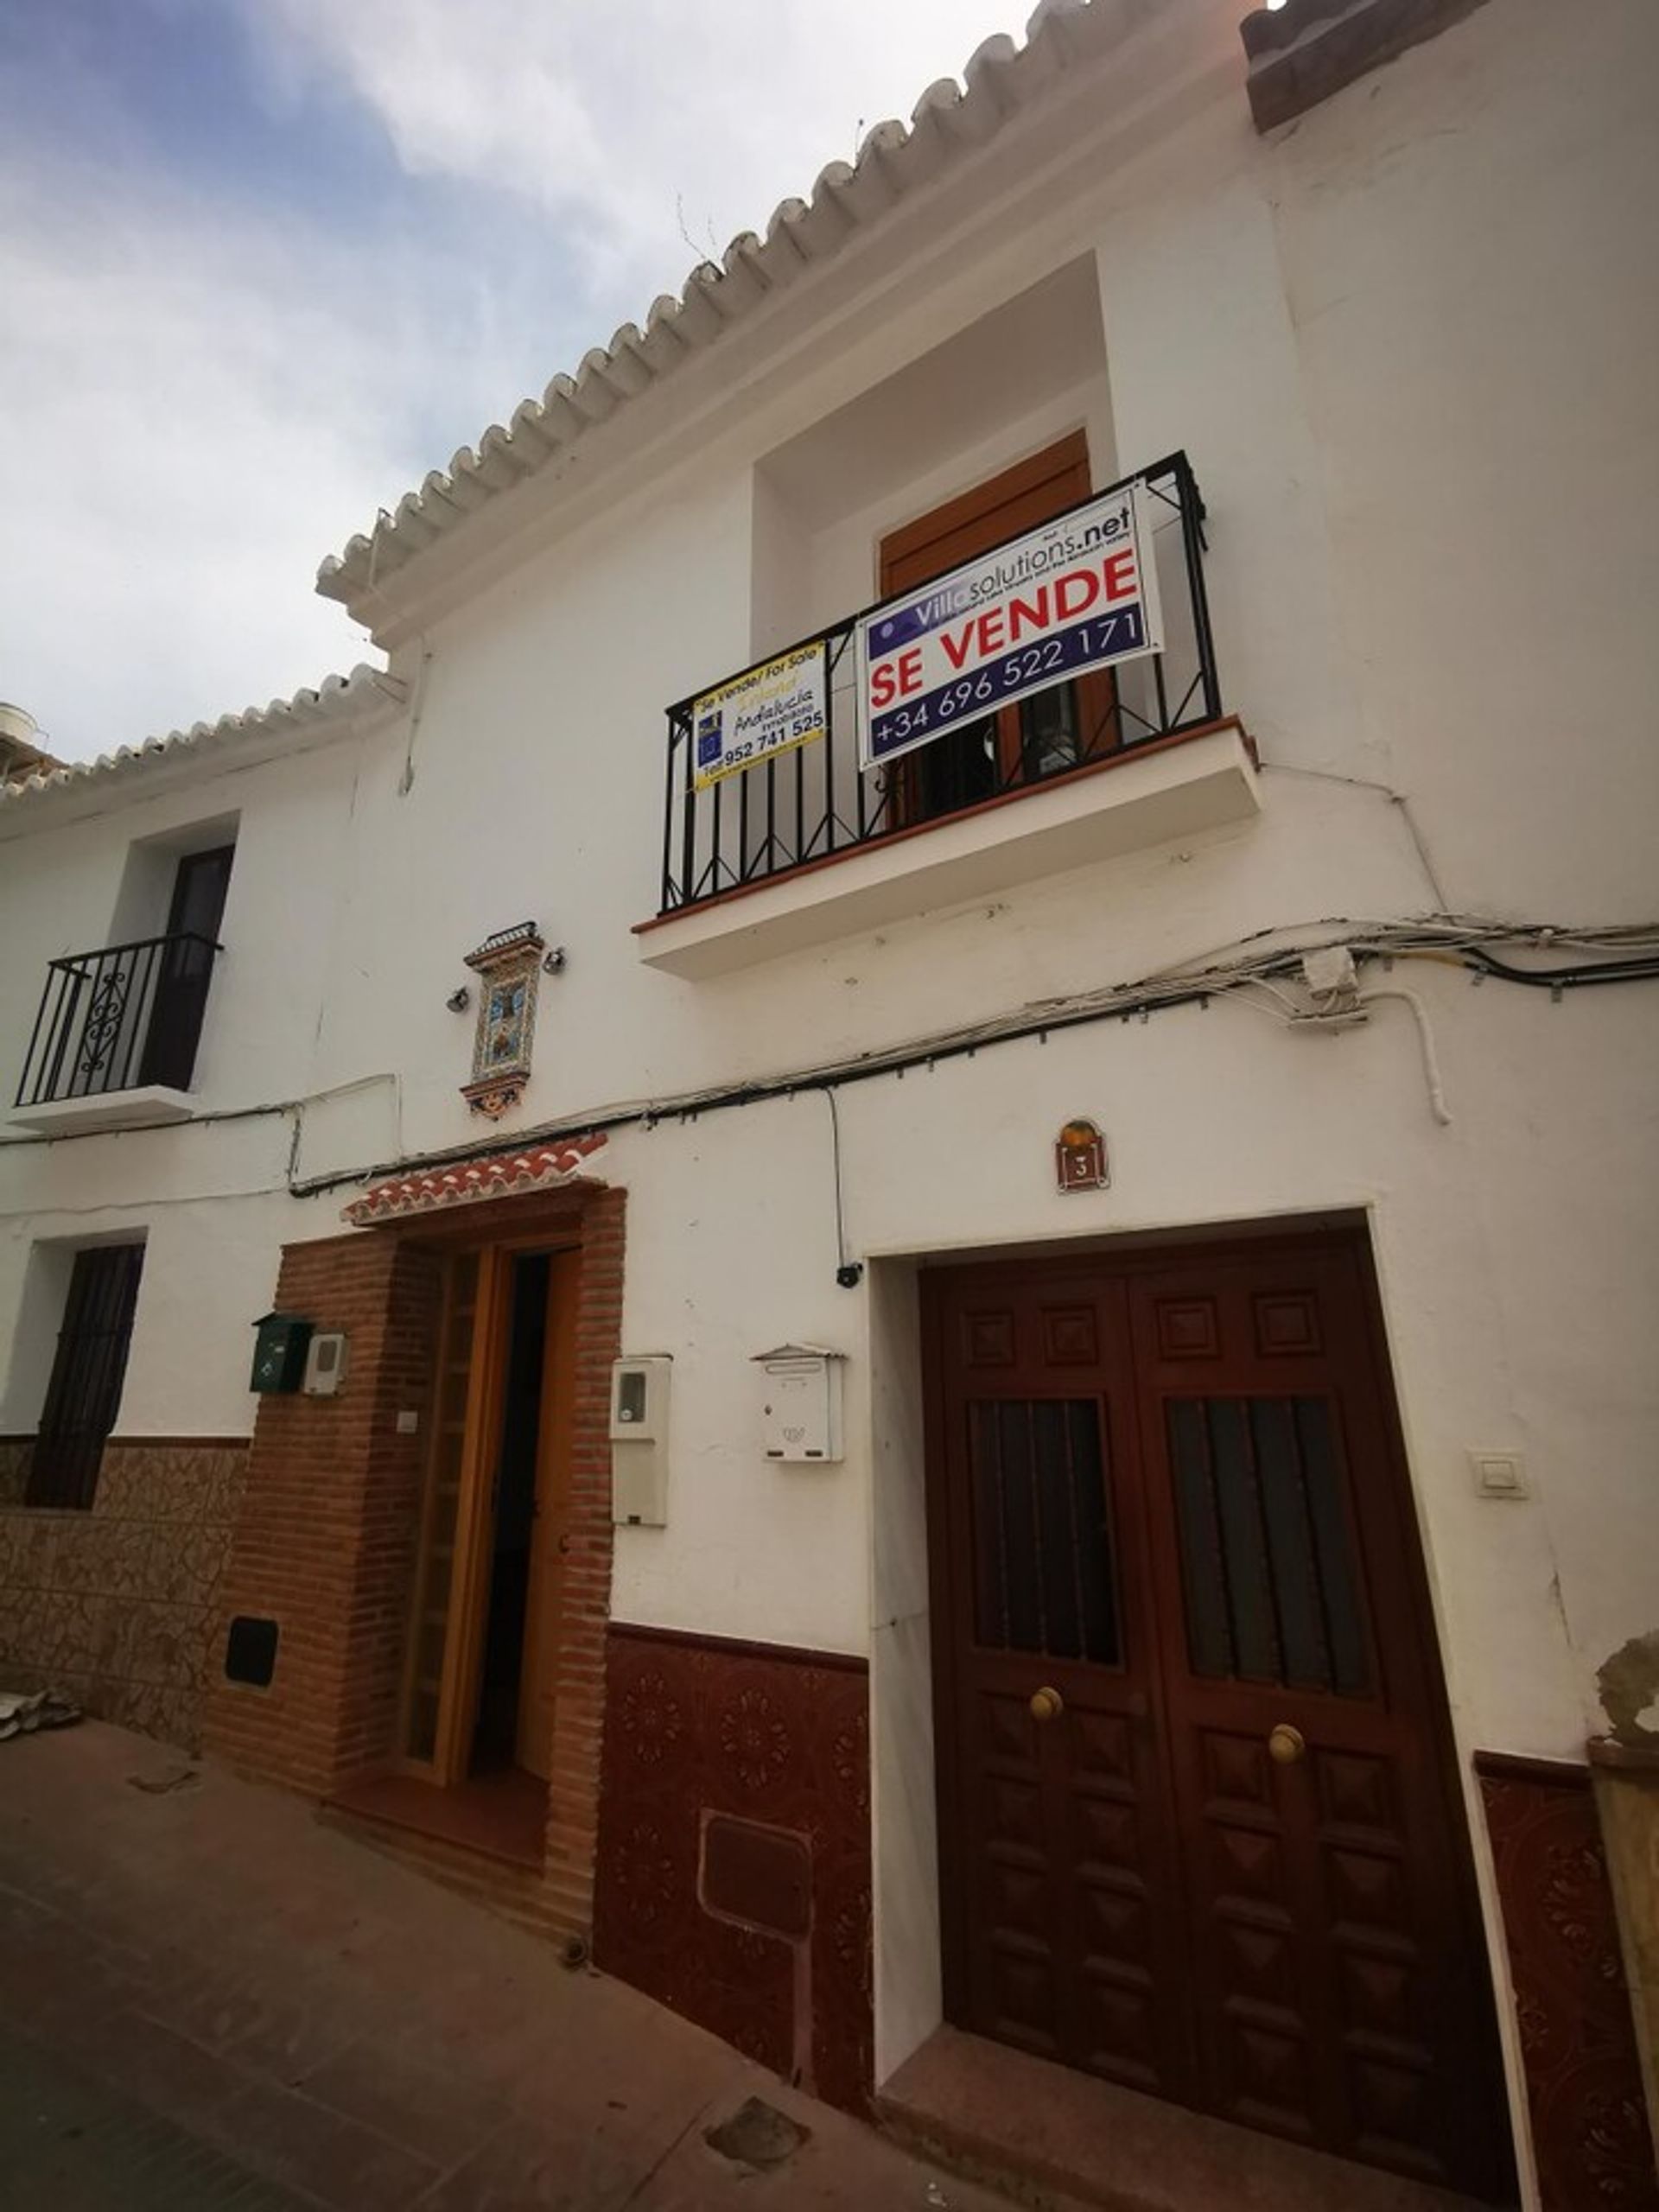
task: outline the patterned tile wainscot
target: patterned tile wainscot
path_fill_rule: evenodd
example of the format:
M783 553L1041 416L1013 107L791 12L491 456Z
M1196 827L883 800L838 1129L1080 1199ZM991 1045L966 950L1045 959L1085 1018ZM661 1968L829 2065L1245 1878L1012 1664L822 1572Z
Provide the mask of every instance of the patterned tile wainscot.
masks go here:
M1510 1957L1542 2201L1554 2212L1659 2212L1659 2195L1608 1870L1588 1773L1581 1767L1479 1752L1475 1762L1486 1815Z
M610 1630L595 1923L595 1962L732 2042L748 2055L845 2108L861 2109L870 2091L872 2067L871 1866L867 1669L860 1660L613 1625ZM805 1895L796 1900L787 1887L795 1869L805 1873ZM726 1865L715 1867L715 1836Z
M207 1643L245 1474L248 1445L237 1440L149 1440L106 1444L91 1511L29 1509L22 1504L28 1440L0 1441L0 1682L21 1688L52 1687L73 1697L92 1713L194 1751L198 1745Z

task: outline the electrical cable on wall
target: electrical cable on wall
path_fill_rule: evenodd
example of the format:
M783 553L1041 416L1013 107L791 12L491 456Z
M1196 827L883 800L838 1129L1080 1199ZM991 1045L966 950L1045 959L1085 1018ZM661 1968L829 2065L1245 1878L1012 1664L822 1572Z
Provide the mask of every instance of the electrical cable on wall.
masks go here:
M841 1131L837 1098L834 1087L823 1087L821 1093L829 1107L831 1126L837 1262L836 1282L843 1288L856 1287L863 1274L863 1263L849 1259L846 1244Z
M1147 1019L1154 1013L1230 995L1293 1031L1338 1033L1363 1021L1364 1006L1313 993L1300 980L1306 957L1345 947L1359 969L1414 959L1457 966L1478 983L1488 979L1548 991L1556 998L1587 987L1659 980L1659 923L1600 927L1438 915L1400 921L1338 918L1269 927L1125 982L1027 1004L980 1021L866 1053L736 1084L653 1099L621 1102L538 1125L489 1141L442 1148L289 1182L293 1196L307 1198L397 1173L508 1154L531 1144L723 1110L816 1088L830 1100L838 1173L840 1135L834 1094L844 1085L933 1065L984 1049L1104 1020ZM205 1113L179 1128L297 1112L307 1102L294 1100ZM77 1132L0 1139L0 1146L140 1139L154 1132L140 1128L120 1132ZM1419 1020L1432 1108L1439 1120L1446 1110L1431 1037ZM837 1181L838 1265L851 1265L846 1255ZM383 1075L359 1079L364 1083L394 1080Z
M1438 1123L1449 1127L1452 1117L1446 1104L1433 1038L1427 1010L1420 995L1402 985L1357 990L1354 995L1354 1003L1360 1007L1389 1000L1406 1004L1413 1014L1419 1033L1431 1110Z
M725 1110L816 1088L830 1093L849 1084L924 1068L990 1047L1109 1020L1146 1020L1154 1013L1236 994L1292 1031L1337 1033L1364 1020L1363 1007L1323 1004L1298 981L1307 954L1346 947L1360 968L1414 958L1455 964L1479 981L1486 975L1564 992L1590 984L1659 980L1659 923L1602 927L1497 921L1487 918L1438 916L1395 922L1338 918L1266 928L1236 942L1131 982L1025 1005L1001 1015L871 1052L744 1082L651 1100L626 1101L578 1116L567 1116L483 1145L454 1147L296 1184L294 1195L305 1197L392 1174L511 1154L530 1144ZM1607 957L1535 969L1501 959L1489 949L1497 944L1514 952L1591 952ZM1243 995L1266 987L1272 1000Z

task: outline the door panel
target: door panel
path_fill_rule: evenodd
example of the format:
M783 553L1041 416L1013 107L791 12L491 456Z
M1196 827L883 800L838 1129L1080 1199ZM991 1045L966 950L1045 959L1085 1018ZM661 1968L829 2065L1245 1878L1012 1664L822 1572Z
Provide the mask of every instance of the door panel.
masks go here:
M504 1249L493 1248L453 1255L448 1268L404 1695L403 1754L444 1787L463 1780L467 1773L477 1707L491 1543L491 1476L499 1440L511 1294L510 1261Z
M949 1586L956 1730L950 1754L965 1817L951 1838L964 2018L983 2032L1139 2087L1179 2094L1187 2071L1176 1919L1154 1877L1170 1847L1166 1794L1150 1727L1149 1624L1135 1596L1147 1582L1138 1508L1122 1487L1132 1385L1123 1291L1112 1284L1060 1292L1002 1278L982 1293L971 1279L941 1296L935 1320L944 1345L942 1409L952 1472L941 1530L941 1576ZM1037 1691L1051 1694L1049 1718L1033 1712Z
M1432 2178L1478 2180L1469 2118L1491 2104L1466 2062L1482 2043L1466 1991L1484 1977L1459 1906L1453 1821L1431 1759L1434 1694L1412 1586L1402 1494L1392 1469L1352 1256L1325 1246L1284 1256L1216 1259L1136 1276L1129 1297L1170 1745L1194 1941L1198 2030L1213 2110ZM1379 1652L1373 1621L1389 1624Z
M1189 1256L953 1269L928 1279L933 1522L948 2011L964 2025L1235 2120L1393 2169L1490 2195L1506 2185L1507 2152L1484 1954L1469 1904L1466 1846L1442 1763L1439 1689L1406 1493L1354 1248L1332 1239Z
M467 1251L448 1262L430 1419L431 1428L404 1694L402 1749L407 1758L430 1766L437 1757L446 1659L456 1590L456 1544L462 1516L462 1497L480 1286L480 1255Z
M493 1494L501 1446L512 1307L513 1249L504 1245L454 1254L448 1265L404 1698L402 1753L442 1785L460 1783L469 1772L478 1715L495 1527ZM551 1253L537 1422L536 1485L514 1747L515 1763L546 1780L550 1771L564 1541L568 1531L579 1252L574 1249Z

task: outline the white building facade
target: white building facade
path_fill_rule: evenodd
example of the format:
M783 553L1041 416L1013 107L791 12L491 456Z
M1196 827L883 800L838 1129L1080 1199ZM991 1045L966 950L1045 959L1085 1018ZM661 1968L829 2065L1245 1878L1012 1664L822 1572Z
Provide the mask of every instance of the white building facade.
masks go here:
M1230 0L1096 1L1040 15L728 254L323 569L390 666L127 760L15 785L0 802L0 1037L23 1093L0 1151L0 1654L110 1712L294 1783L458 1876L474 1851L509 1904L823 2093L856 2106L925 2056L940 2025L1357 2163L1493 2202L1583 2202L1587 2099L1637 2188L1652 2184L1628 2034L1565 2010L1587 2087L1546 2127L1541 2057L1515 2027L1548 1915L1527 1884L1529 1822L1596 1838L1585 1745L1612 1729L1638 1766L1654 1727L1603 1702L1655 1627L1656 1004L1653 565L1656 21L1643 1L1287 8L1242 48ZM853 616L1126 481L1142 484L1166 646L860 771ZM699 698L800 640L824 643L829 734L704 789L692 783ZM248 1391L253 1323L270 1308L346 1339L339 1389ZM796 1348L809 1460L778 1440L780 1347Z

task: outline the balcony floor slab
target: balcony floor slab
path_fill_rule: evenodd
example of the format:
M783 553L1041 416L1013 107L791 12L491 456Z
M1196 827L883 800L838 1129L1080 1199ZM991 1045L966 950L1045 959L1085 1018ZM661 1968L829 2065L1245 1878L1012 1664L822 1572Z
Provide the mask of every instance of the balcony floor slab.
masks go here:
M686 978L705 978L1004 891L1016 885L1255 818L1261 805L1253 748L1238 721L1230 720L1112 756L1092 768L894 835L638 926L639 956L645 963Z
M173 1123L190 1119L196 1109L192 1094L168 1086L151 1084L14 1108L10 1116L10 1128L46 1135L73 1135Z

